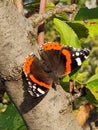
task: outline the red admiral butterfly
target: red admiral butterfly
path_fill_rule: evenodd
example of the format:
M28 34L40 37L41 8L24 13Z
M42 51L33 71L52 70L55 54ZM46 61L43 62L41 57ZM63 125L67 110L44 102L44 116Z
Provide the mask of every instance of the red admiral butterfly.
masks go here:
M39 59L33 54L29 55L26 59L25 63L24 64L23 70L25 74L28 81L28 86L29 84L28 91L32 96L38 97L45 94L50 88L53 84L54 83L58 83L60 77L61 77L64 75L69 74L78 67L81 66L82 62L87 58L89 54L89 50L85 48L83 49L78 49L68 46L64 46L58 43L52 42L48 43L46 43L42 45L40 52L40 55L41 59Z

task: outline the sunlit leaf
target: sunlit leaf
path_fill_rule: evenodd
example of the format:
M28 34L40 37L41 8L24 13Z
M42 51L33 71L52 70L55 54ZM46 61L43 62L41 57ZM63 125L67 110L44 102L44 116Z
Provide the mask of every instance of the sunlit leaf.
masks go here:
M78 75L80 67L77 68L77 69L73 71L69 74L70 78L71 79L75 81Z
M81 47L80 44L79 40L76 34L70 26L63 21L62 21L58 19L54 18L54 23L58 32L59 32L61 40L61 44L62 43L65 45L74 46L72 47L80 48Z
M87 84L98 85L98 74L96 74L92 76L86 83Z
M98 101L90 90L88 89L86 93L88 93L86 95L86 99L90 102L94 104L94 106L98 107Z
M75 80L81 83L82 85L82 83L87 76L88 74L88 72L81 72L83 73L78 73L78 74Z
M51 2L47 2L46 5L46 11L50 11L49 10L54 8L56 6Z
M89 35L92 37L96 36L97 34L98 36L98 20L91 20L93 21L88 21L87 25L86 23L85 26L86 27L87 27L89 31Z
M98 65L95 70L95 73L98 74Z
M80 8L80 9L77 14L75 18L75 20L79 23L83 24L89 31L89 33L90 37L94 37L94 36L98 35L98 7L96 8L91 9L85 8Z
M62 21L67 21L68 19L68 15L64 12L61 14L56 14L55 17L56 18Z
M98 85L96 84L97 85L92 84L88 84L87 87L94 96L98 102Z
M96 99L97 101L98 99L98 74L96 74L92 76L86 83L87 83L87 87L94 96Z
M0 104L0 112L4 112L6 110L7 106L6 103L4 106L1 102Z

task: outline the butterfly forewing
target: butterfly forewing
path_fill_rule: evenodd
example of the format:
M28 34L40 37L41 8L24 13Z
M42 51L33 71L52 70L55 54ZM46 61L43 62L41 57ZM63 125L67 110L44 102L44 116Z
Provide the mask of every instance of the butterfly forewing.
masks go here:
M84 61L85 60L88 58L89 54L89 50L85 48L83 49L78 49L71 47L68 46L63 48L67 49L70 53L71 55L71 72L75 69L77 69L77 67L80 67Z

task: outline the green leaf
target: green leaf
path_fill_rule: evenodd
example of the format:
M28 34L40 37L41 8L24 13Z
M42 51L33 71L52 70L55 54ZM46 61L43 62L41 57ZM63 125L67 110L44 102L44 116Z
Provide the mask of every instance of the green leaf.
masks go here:
M81 72L83 73L78 73L78 74L75 80L78 82L82 84L85 78L87 77L88 73L89 72Z
M26 8L26 10L31 12L32 11L36 12L37 11L38 13L39 10L40 0L34 0L30 2L29 1L25 3L24 8L25 10Z
M49 10L54 8L56 6L51 2L47 2L46 5L46 12L49 11Z
M87 85L86 87L89 89L96 99L98 102L98 74L93 75L87 82L86 81Z
M98 74L96 74L92 76L86 83L87 84L98 85Z
M78 75L80 67L78 67L78 68L72 71L69 75L70 79L74 80L75 81Z
M83 29L84 31L82 31L82 28L79 28L80 29L79 34L78 34L79 38L81 38L81 35L83 37L84 35L85 37L88 36L88 35L93 38L93 37L98 35L98 19L90 19L90 20L87 20L87 23L83 22L83 21L75 21L76 23L79 23L84 26L85 28ZM83 32L84 33L83 35L82 34L80 35L80 32L82 33ZM87 29L87 30L86 29ZM81 31L82 31L82 32ZM85 31L85 32L84 31ZM76 32L77 33L77 32Z
M56 14L55 17L56 18L62 21L68 21L68 15L64 12L61 14Z
M80 8L80 9L76 15L75 18L75 20L83 20L94 19L98 19L98 6L97 8L89 9L85 7L86 8Z
M98 102L98 85L95 86L94 84L87 84L87 86L86 86L90 91L93 95Z
M98 35L98 7L96 8L91 9L85 8L80 8L80 9L75 17L75 22L77 22L83 24L89 31L89 33L90 37L94 37L94 36Z
M95 73L98 74L98 65L95 69Z
M7 105L5 104L0 103L0 112L3 112L7 109Z
M79 40L76 34L70 26L63 21L62 21L58 19L54 18L54 23L58 32L60 33L61 43L64 43L62 44L72 46L76 48L80 48L81 47L80 44Z
M98 99L97 101L94 95L93 95L89 89L88 89L86 93L88 93L86 95L86 99L90 102L94 104L94 107L95 105L98 109Z
M0 130L26 130L26 127L24 123L17 110L16 109L13 104L12 104L8 105L8 106L5 112L0 113Z
M88 22L89 23L85 24L86 29L87 27L89 31L89 35L92 37L93 37L97 35L98 35L98 20L94 19L95 20L88 20Z
M82 67L87 67L89 64L89 60L87 59L82 63Z
M83 26L83 22L82 24L80 23L75 22L71 23L73 22L68 22L68 25L74 30L77 35L79 39L86 38L88 37L89 33L89 32L88 28L84 25Z
M64 77L60 79L60 84L63 88L64 90L69 92L69 78L70 80L69 75L68 75L64 76Z
M70 77L68 76L70 75L67 75L63 77L59 80L62 82L69 82Z

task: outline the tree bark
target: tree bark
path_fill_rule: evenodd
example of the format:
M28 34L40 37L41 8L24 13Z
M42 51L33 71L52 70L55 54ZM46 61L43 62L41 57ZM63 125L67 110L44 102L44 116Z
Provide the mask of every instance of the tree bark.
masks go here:
M37 26L35 29L32 25L30 21L20 14L18 12L15 6L8 0L2 0L4 1L0 1L0 79L5 85L6 90L11 99L19 111L21 115L25 121L27 125L27 129L32 130L47 130L45 129L54 130L69 130L73 129L74 130L79 129L77 130L82 130L82 129L78 124L75 117L74 116L70 111L62 113L60 113L60 111L66 104L67 100L65 91L59 86L58 85L56 92L52 87L45 97L39 98L32 98L27 91L27 83L25 79L25 77L22 71L22 67L25 60L25 57L32 52L38 56L39 56L38 51L36 36L37 36ZM33 37L33 42L32 44L30 40L28 35L32 33Z

